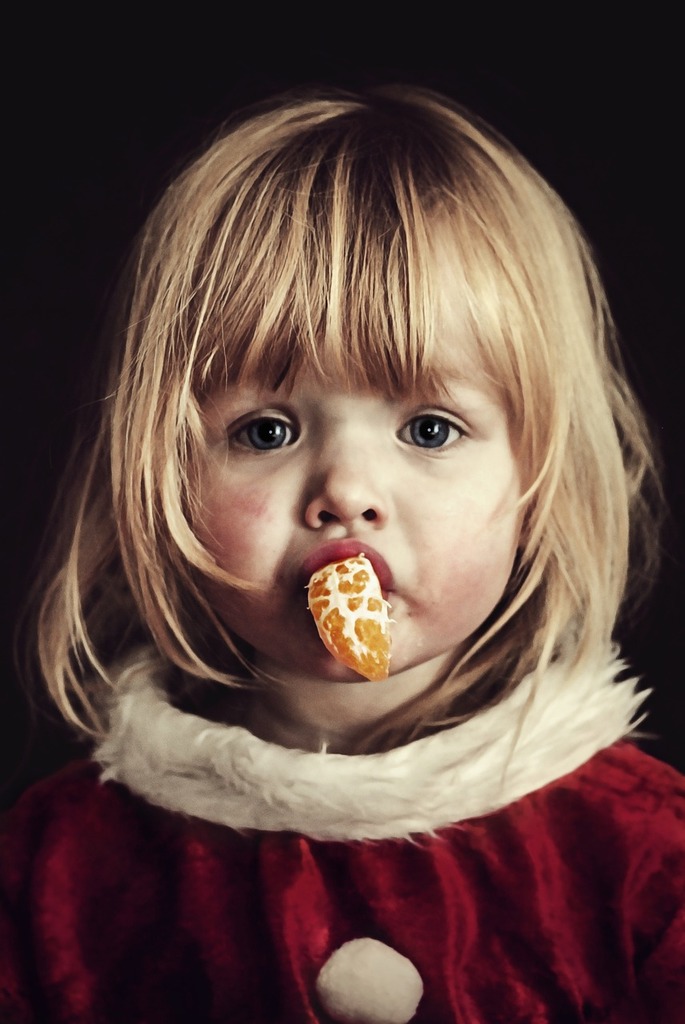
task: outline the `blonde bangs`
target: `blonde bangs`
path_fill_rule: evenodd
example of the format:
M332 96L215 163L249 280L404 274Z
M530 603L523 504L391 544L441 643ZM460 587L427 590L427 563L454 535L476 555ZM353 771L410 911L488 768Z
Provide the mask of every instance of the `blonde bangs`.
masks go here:
M368 131L361 134L354 118L346 131L339 116L331 127L317 122L274 156L258 159L246 183L224 204L207 235L193 289L203 301L187 304L188 323L198 340L194 385L200 394L219 381L239 383L249 380L281 382L303 367L354 386L374 387L395 395L419 387L433 371L434 303L429 235L435 197L417 183L408 157L397 143L387 148Z

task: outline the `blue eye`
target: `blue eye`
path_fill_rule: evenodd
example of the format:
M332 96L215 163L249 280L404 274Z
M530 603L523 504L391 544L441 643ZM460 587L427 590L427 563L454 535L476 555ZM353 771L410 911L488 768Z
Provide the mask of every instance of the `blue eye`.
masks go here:
M402 431L403 439L409 441L416 446L428 449L435 449L443 447L447 444L463 436L463 431L455 424L443 417L431 414L424 414L413 418Z
M272 416L266 416L255 419L244 425L234 434L233 438L239 445L259 451L268 451L277 450L292 443L295 439L295 434L291 426L283 420Z

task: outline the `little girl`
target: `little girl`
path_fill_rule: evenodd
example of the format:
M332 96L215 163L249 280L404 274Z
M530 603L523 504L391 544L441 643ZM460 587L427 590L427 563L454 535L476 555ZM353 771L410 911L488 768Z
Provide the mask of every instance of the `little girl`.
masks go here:
M0 1021L134 1024L360 1022L494 1024L681 1021L685 996L685 807L681 777L631 744L641 701L611 640L628 581L643 589L651 567L653 465L642 417L622 373L605 299L587 245L568 210L519 154L485 125L440 96L419 89L387 88L367 94L290 94L236 119L170 186L141 233L122 291L96 425L86 425L61 504L62 520L38 588L35 650L51 696L69 723L95 739L94 756L30 790L8 818L0 863ZM309 580L340 575L340 614L351 637L360 619L343 596L344 572L360 555L391 645L388 677L369 682L320 640Z

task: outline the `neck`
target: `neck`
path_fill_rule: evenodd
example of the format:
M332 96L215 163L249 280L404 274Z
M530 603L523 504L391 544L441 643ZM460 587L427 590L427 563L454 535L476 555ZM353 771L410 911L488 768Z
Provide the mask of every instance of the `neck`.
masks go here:
M406 670L380 682L340 682L295 676L284 678L281 672L277 682L268 684L255 695L248 711L245 726L261 739L287 747L317 752L324 747L333 753L352 753L362 735L387 716L426 691L444 675L453 659L451 654ZM276 674L271 666L261 665L273 678Z

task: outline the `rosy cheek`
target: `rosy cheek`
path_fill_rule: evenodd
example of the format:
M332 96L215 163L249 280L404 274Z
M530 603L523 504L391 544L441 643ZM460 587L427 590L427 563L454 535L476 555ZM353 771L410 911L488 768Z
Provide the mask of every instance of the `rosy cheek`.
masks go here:
M270 501L258 492L252 492L248 490L232 496L226 503L226 507L230 512L231 517L236 521L244 522L246 520L258 520L262 523L271 521L273 517Z
M444 607L451 607L467 614L483 612L487 614L500 598L507 584L513 565L515 550L514 538L494 538L492 544L487 547L471 542L471 546L466 545L458 551L459 556L450 560L443 558L443 571L441 575L441 596Z
M205 495L203 509L197 525L198 536L208 549L222 564L251 545L250 539L256 533L262 536L275 517L269 501L262 492L246 490L236 491L214 488L211 493Z
M242 529L250 524L253 520L270 521L273 517L272 505L273 497L266 493L263 487L229 487L217 485L202 496L204 510L203 521L208 525L222 526L226 529Z

